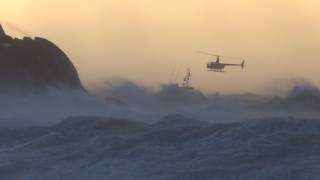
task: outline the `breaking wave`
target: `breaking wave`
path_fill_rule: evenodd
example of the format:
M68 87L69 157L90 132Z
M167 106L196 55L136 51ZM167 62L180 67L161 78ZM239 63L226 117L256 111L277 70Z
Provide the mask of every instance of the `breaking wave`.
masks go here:
M283 118L264 118L240 122L219 124L195 120L179 115L169 115L153 123L146 123L123 119L94 117L75 117L69 118L54 126L6 130L1 131L1 140L0 157L2 161L0 165L0 176L6 179L17 180L28 179L32 180L43 179L51 180L96 179L186 179L278 179L315 179L319 178L320 148L320 121L315 119Z
M0 179L17 180L52 180L123 179L127 180L142 179L169 180L184 179L188 180L199 179L229 179L294 179L318 179L320 159L319 153L320 149L319 92L315 86L295 86L287 96L264 96L253 94L227 95L205 95L196 90L180 88L176 85L164 85L157 89L145 88L130 82L126 82L92 94L81 91L64 92L53 88L45 94L24 96L5 96L0 104L1 108L0 133Z

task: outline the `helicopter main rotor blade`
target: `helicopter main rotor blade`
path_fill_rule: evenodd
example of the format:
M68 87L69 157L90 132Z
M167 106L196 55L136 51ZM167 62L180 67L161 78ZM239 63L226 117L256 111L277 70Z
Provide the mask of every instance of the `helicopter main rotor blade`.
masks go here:
M235 57L225 56L221 56L219 57L223 57L231 59L239 59L243 60L243 58L239 57Z
M206 55L218 57L218 56L221 57L232 59L242 59L244 58L237 57L233 57L229 56L219 55L211 53L209 53L201 51L197 51L197 53L203 54Z
M221 56L219 55L214 54L201 51L197 51L197 53L198 53L211 56Z

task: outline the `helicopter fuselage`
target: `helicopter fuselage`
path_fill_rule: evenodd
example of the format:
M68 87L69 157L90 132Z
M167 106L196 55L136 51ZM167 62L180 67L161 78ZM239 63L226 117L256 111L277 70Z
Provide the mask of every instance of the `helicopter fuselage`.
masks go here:
M210 70L221 70L225 68L225 64L214 62L211 62L207 63L207 68Z

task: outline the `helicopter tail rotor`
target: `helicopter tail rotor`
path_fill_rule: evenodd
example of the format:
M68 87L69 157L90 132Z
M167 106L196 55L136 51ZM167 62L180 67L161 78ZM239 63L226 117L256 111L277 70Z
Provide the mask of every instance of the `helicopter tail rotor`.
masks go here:
M241 64L241 68L244 69L245 65L245 60L243 60Z

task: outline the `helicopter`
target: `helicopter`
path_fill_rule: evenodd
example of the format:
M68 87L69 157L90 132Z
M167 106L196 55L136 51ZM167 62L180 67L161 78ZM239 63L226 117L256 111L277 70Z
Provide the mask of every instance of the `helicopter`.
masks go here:
M226 72L222 70L227 66L238 66L244 69L245 61L243 58L234 57L218 55L210 53L199 51L196 52L202 54L203 54L216 57L216 61L210 62L207 63L207 67L208 71L221 72ZM220 58L237 59L242 59L242 63L240 64L234 64L224 63L220 63Z

